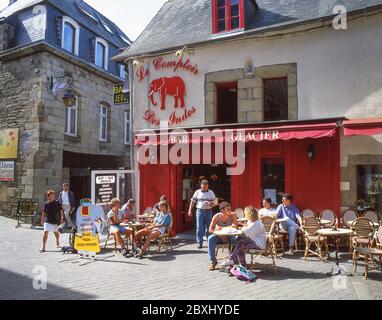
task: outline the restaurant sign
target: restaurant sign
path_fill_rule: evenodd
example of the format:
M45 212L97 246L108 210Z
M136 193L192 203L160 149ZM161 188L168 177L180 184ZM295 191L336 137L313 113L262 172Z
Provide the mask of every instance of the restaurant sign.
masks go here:
M129 102L129 93L125 90L124 89L124 84L117 84L119 85L114 85L113 94L113 100L115 105L126 104L130 103Z
M197 110L197 106L187 106L186 100L187 94L187 87L183 77L178 75L154 78L150 83L148 92L149 104L154 108L150 108L145 111L143 118L146 122L152 125L159 126L160 122L164 120L168 122L168 126L170 127L179 125L193 116ZM168 70L176 74L177 72L182 71L195 75L199 75L199 70L197 65L192 63L190 59L184 60L182 57L174 60L167 60L162 57L160 57L153 60L151 67L156 71ZM149 65L140 67L136 73L137 78L140 82L150 75L150 63ZM173 110L167 118L163 120L163 111ZM170 98L174 104L170 104Z
M14 181L15 162L13 161L0 161L0 181Z
M114 175L96 175L95 193L96 197L96 203L99 205L103 205L108 204L110 203L112 199L116 197L116 176Z

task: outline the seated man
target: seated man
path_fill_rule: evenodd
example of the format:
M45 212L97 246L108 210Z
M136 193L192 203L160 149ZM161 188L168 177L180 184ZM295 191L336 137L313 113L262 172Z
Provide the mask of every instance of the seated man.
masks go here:
M272 199L270 198L264 198L262 203L263 207L263 208L259 210L259 217L260 219L265 216L270 216L274 218L276 214L276 209L271 207L272 203Z
M168 210L171 214L173 211L170 204L169 203L166 195L162 195L160 198L160 201L153 206L153 214L156 216L160 211L160 203L163 202L167 202L168 204Z
M282 204L278 206L276 213L276 219L282 219L281 225L283 229L287 230L289 235L289 247L290 249L289 254L294 256L294 247L296 235L297 230L302 226L302 220L299 209L292 203L292 195L285 193L282 199Z
M221 238L213 233L218 230L222 230L222 228L228 227L237 228L237 219L236 214L231 212L231 205L227 202L222 202L219 207L221 212L216 214L212 219L209 229L209 233L211 234L208 238L208 252L210 263L209 270L214 271L217 264L217 260L215 254L216 245L219 244L228 243L232 241L234 237L229 237L225 236Z
M123 211L123 220L131 222L136 220L135 204L135 200L133 199L129 199L127 203L121 208Z
M116 236L117 242L120 244L122 253L125 257L128 253L128 249L127 251L126 245L121 236L121 234L125 234L128 238L132 233L132 229L128 228L125 227L119 225L123 220L123 210L120 209L120 200L116 198L115 198L111 200L111 206L112 208L107 215L109 224L110 224L110 233L114 234Z
M159 203L160 211L155 218L153 223L147 226L143 229L137 232L136 237L139 243L145 235L147 238L140 252L136 257L141 259L148 249L152 240L166 233L171 223L171 216L169 210L169 206L167 202L163 201Z

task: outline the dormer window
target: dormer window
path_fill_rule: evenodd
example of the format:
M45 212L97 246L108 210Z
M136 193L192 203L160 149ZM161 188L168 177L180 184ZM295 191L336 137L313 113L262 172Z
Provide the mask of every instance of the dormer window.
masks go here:
M213 33L218 33L227 32L233 30L244 29L244 0L212 0L213 10Z
M108 45L106 41L100 38L96 38L95 47L95 65L105 70L108 70Z
M68 17L63 17L62 22L63 23L62 28L62 48L67 51L73 54L78 55L79 53L79 36L80 28L78 24L72 18Z

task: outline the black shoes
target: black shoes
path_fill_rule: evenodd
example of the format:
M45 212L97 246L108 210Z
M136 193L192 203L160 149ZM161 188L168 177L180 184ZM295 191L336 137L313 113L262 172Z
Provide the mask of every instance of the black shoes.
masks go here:
M203 247L203 245L202 244L198 244L197 247L198 249L202 249Z

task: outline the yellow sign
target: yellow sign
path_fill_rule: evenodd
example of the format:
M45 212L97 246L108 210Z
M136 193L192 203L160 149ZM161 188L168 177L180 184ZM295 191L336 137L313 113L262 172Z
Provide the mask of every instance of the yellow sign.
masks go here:
M74 248L78 251L84 251L98 253L101 251L100 248L98 236L93 237L91 231L90 233L86 233L83 235L76 235L75 238L75 243Z
M118 105L119 104L128 104L129 102L129 95L128 93L124 91L124 85L122 84L117 84L119 85L114 85L113 94L114 92L114 104Z
M0 130L0 159L17 159L18 143L19 129L2 129L4 130Z

